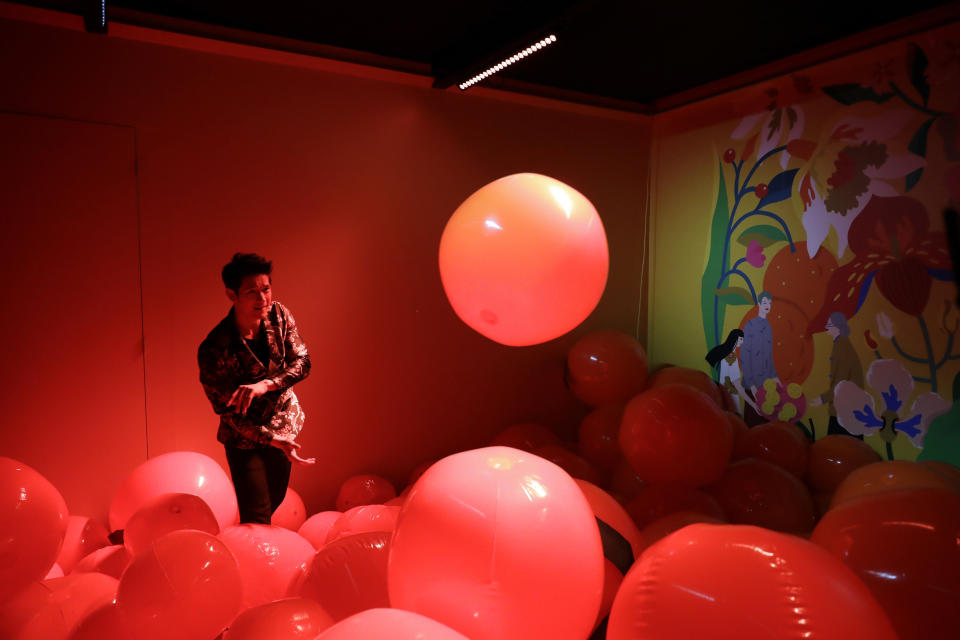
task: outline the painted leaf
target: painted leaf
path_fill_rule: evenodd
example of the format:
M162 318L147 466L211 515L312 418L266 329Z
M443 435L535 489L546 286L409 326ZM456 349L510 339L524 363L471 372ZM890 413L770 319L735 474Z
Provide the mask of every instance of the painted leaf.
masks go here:
M741 287L729 287L714 290L716 294L726 305L741 306L748 305L752 306L754 303L752 296L747 290Z
M758 225L745 230L739 237L737 242L744 246L748 246L753 241L757 241L761 246L765 248L777 242L786 242L787 238L782 229L778 227L770 225Z
M922 97L924 106L927 106L930 92L930 86L926 78L926 70L928 65L928 61L926 55L920 47L913 43L908 44L908 65L911 83Z
M856 83L845 83L843 84L831 85L822 88L823 92L833 99L845 105L851 105L860 102L872 102L880 104L892 98L895 94L891 92L887 93L879 94L871 88L862 86Z
M778 174L769 182L767 194L759 201L758 208L762 208L766 205L782 201L787 199L791 196L792 190L792 184L798 169L791 169Z
M807 327L807 335L822 331L827 319L832 312L841 311L848 320L855 315L869 290L877 270L887 262L883 261L878 263L876 259L859 257L832 272L826 287L826 294L821 308L810 320Z
M926 157L927 143L927 138L930 128L937 118L931 118L922 124L915 133L908 145L908 150L914 154L924 158ZM905 191L909 191L918 183L923 172L923 166L907 174Z
M727 254L726 250L727 232L730 216L729 203L722 164L720 166L718 192L710 229L708 258L701 282L701 309L706 351L720 343L719 333L722 326L726 304L714 293L720 282L720 278L727 268Z

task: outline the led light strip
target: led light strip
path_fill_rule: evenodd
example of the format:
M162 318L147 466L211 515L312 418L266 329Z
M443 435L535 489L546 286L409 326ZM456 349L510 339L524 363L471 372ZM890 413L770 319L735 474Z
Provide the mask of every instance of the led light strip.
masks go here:
M514 63L536 52L557 41L556 35L549 35L541 40L496 64L458 85L461 90L465 90L477 83L504 69Z

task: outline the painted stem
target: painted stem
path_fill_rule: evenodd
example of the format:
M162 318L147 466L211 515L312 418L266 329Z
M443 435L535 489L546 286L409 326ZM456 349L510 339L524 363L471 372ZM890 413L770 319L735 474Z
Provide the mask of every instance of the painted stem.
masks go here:
M928 357L926 361L930 369L931 389L933 392L937 392L937 371L938 367L935 359L928 329L925 321L921 314L917 316L919 322L927 351Z

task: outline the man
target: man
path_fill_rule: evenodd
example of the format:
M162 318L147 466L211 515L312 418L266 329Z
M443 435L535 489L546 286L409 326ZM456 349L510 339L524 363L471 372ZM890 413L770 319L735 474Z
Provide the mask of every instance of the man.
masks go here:
M283 500L287 490L292 462L314 464L314 458L304 459L299 454L300 445L296 441L305 417L291 387L309 374L310 359L291 313L281 304L272 300L271 262L258 255L237 253L222 271L222 278L232 307L227 315L209 334L199 347L198 358L201 384L220 421L217 437L224 447L237 497L241 522L270 524L272 514Z
M843 380L851 381L860 388L864 388L864 376L861 363L854 347L849 338L850 330L844 314L840 312L834 312L829 315L825 328L827 332L833 339L833 346L831 354L830 379L829 388L820 395L810 399L808 403L808 407L816 407L826 403L829 409L828 435L833 434L844 434L863 439L863 435L853 435L838 422L836 409L834 405L834 390L837 384Z
M768 379L774 379L778 386L782 386L774 367L773 354L773 342L772 329L767 318L772 302L772 294L767 291L762 291L758 299L758 316L747 322L743 329L744 335L740 353L743 386L749 388L755 399L759 387Z

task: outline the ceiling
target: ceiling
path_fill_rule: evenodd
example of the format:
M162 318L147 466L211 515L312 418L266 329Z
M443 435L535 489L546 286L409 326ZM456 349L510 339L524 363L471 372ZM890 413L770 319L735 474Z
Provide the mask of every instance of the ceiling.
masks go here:
M356 0L352 2L315 0L108 0L108 19L197 33L197 26L212 25L229 28L232 40L246 31L376 55L375 64L431 75L439 88L454 85L551 33L558 41L480 83L507 90L571 97L577 101L650 112L664 99L910 16L960 5L959 1L919 0L892 2L841 0L695 2L670 0L648 3L637 0L480 0L465 2ZM85 7L98 7L99 2L87 0L26 0L25 4L82 14Z

